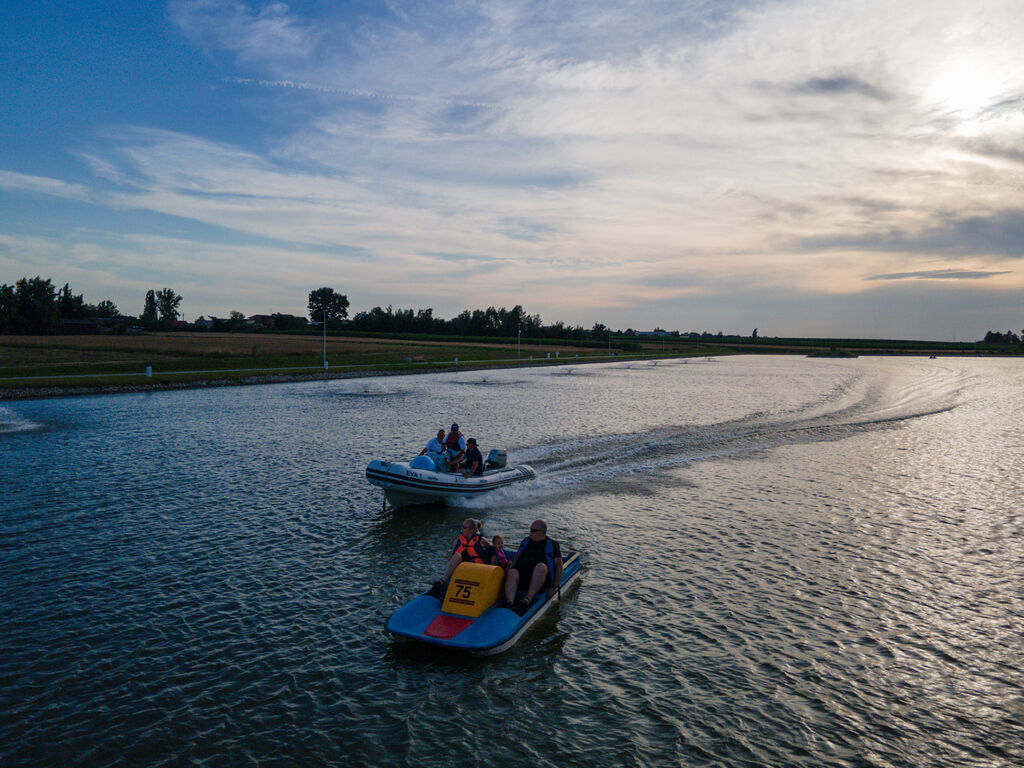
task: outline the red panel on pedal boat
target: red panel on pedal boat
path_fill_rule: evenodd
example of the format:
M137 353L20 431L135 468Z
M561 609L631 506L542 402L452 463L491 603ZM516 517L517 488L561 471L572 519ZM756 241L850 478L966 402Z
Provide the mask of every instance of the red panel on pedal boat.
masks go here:
M431 637L442 639L449 639L455 636L475 620L471 619L443 614L438 614L431 622L424 631L424 635Z

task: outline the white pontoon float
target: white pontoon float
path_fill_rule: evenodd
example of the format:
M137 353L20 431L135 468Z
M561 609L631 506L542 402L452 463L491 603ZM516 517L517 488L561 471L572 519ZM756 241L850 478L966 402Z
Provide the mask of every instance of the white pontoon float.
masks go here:
M505 451L492 450L488 456L482 476L464 477L462 473L453 473L438 470L434 461L426 456L419 456L408 462L371 461L366 470L366 476L369 482L382 488L388 503L397 508L408 505L434 503L474 498L498 488L536 477L535 471L528 465L506 467Z

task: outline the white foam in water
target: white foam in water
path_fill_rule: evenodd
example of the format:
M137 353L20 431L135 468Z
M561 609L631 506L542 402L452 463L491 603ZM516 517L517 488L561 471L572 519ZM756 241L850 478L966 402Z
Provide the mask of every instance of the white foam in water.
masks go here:
M0 434L10 434L30 431L40 429L42 425L22 417L8 408L0 406Z
M567 494L614 488L637 477L650 479L651 474L669 471L705 460L754 455L778 446L838 439L871 428L883 428L889 423L942 412L952 407L962 383L958 373L945 371L929 372L923 386L919 375L890 372L886 377L864 375L855 370L839 378L832 375L822 376L814 396L783 404L771 403L772 408L717 423L666 425L637 432L578 438L517 449L512 462L531 465L539 474L536 479L491 492L486 496L458 502L459 507L475 508L529 505Z

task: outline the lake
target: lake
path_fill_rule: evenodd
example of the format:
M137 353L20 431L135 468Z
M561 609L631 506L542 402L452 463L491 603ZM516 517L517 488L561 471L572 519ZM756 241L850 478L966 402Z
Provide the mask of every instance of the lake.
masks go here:
M282 384L0 403L0 765L163 765L878 766L1007 766L1024 764L1024 430L1024 364L1021 360L738 356ZM484 659L395 643L382 628L389 614L438 577L460 522L469 515L483 520L485 535L503 534L513 547L537 516L547 520L550 536L583 555L582 585L513 651ZM530 463L539 477L459 507L382 508L382 494L362 474L372 458L407 459L454 420L487 451L506 447L511 463Z

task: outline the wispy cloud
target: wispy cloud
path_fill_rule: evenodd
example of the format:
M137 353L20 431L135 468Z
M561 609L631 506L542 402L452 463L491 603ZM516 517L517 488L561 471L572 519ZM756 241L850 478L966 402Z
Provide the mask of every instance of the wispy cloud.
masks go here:
M813 77L796 84L791 87L794 92L812 95L853 95L862 96L882 101L889 101L892 97L882 88L867 82L856 76L846 75L834 75L825 77Z
M0 170L0 188L12 191L40 195L54 196L79 200L88 200L92 195L90 188L82 184L72 183L57 179L7 171Z
M1007 210L992 215L957 218L951 215L946 220L920 230L899 230L895 229L844 236L808 238L801 243L802 247L810 251L833 250L863 250L919 254L957 258L965 256L991 256L1008 259L1024 259L1024 210Z
M407 101L450 106L462 106L486 108L494 106L488 102L435 98L405 94L389 94L357 89L345 89L332 87L305 82L277 81L237 77L224 77L223 82L244 85L256 85L262 87L274 88L293 89L349 97L356 99L369 99L385 101Z
M875 275L865 278L872 281L890 280L980 280L999 275L1010 274L1009 271L970 271L947 269L939 270L926 270L914 272L906 272Z
M196 43L209 49L223 49L238 57L240 61L258 64L279 59L294 63L303 61L311 55L324 35L324 30L292 13L288 5L282 2L265 2L252 9L247 3L236 0L173 0L168 4L167 17Z

